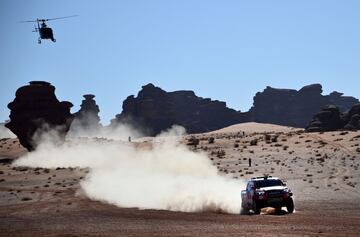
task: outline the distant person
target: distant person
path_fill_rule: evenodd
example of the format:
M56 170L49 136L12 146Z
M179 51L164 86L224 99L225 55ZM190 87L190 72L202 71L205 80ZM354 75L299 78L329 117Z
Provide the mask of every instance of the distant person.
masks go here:
M252 161L251 158L248 159L249 165L250 168L251 166Z
M128 139L129 142L131 142L131 136L129 136Z

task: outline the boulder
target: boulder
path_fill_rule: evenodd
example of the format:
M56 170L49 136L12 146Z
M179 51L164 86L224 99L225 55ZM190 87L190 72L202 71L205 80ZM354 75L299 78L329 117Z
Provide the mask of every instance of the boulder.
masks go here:
M348 112L344 113L343 117L344 119L344 123L346 124L344 128L350 130L356 130L360 129L360 104L357 104L351 108Z
M343 122L341 118L341 114L339 108L335 106L331 105L332 106L327 106L325 107L313 117L313 119L306 128L305 130L308 132L315 132L334 131L340 129L343 127Z
M356 130L360 129L360 104L355 104L348 112L341 113L339 108L335 106L328 106L326 107L315 115L306 128L306 132L320 132L340 130Z
M16 96L13 102L9 103L8 107L10 110L10 121L5 126L11 130L18 138L21 144L30 151L34 150L38 144L41 137L47 132L51 131L56 133L57 141L60 142L64 140L73 119L73 115L71 115L70 110L72 103L65 101L60 102L55 95L55 87L49 83L44 81L32 81L30 84L19 88L16 92Z

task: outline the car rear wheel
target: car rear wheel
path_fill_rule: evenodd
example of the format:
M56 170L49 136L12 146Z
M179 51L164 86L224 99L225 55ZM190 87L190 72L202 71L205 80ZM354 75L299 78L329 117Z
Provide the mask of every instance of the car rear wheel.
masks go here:
M259 203L255 202L254 205L253 209L254 213L254 214L259 215L261 211L261 205L260 207Z
M241 206L240 214L248 214L249 210L247 206L247 202L246 204L243 200Z
M294 209L294 203L292 198L288 198L290 199L288 200L286 206L287 210L289 213L293 213Z

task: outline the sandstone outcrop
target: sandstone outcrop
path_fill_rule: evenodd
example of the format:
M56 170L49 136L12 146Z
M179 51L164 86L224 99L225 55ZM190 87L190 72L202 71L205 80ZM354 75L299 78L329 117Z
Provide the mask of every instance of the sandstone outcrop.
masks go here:
M13 102L9 103L7 107L11 110L10 117L10 121L5 126L11 130L18 138L21 144L30 151L34 150L38 144L39 140L44 133L51 130L53 135L55 130L58 141L64 140L72 121L73 117L70 112L70 108L73 106L72 103L65 101L60 102L55 95L55 87L49 83L44 81L32 81L30 84L19 88L16 92L16 96Z
M360 104L357 104L351 108L348 112L343 115L344 123L345 124L344 129L351 130L359 130L360 128Z
M341 114L339 108L335 106L328 106L322 109L321 111L314 115L313 119L311 120L309 124L306 128L306 132L322 132L340 130L360 130L360 104L354 106L348 111Z
M233 124L245 121L245 116L234 110L226 107L226 103L196 96L193 91L181 91L167 92L156 86L149 84L142 87L142 90L138 93L137 97L129 96L123 103L123 110L112 122L113 126L122 122L128 122L135 123L135 126L144 128L145 132L150 135L154 135L164 130L169 128L173 125L180 125L186 128L187 132L192 133L197 133L215 130Z
M360 101L353 97L343 96L343 94L338 92L333 92L329 95L322 95L322 86L319 84L313 84L311 85L305 86L299 90L285 89L279 89L268 87L262 92L258 92L255 96L253 106L250 110L248 119L255 122L268 123L302 128L306 126L313 116L324 107L328 105L334 105L338 107L340 112L344 112L349 109L354 105Z
M147 128L147 134L153 135L176 124L186 127L188 133L195 133L215 130L232 124L251 121L256 122L282 125L302 128L306 127L308 123L314 115L324 107L330 105L337 106L339 114L344 112L360 101L354 97L344 96L339 92L333 92L328 95L322 95L322 87L319 83L305 86L299 90L289 89L279 89L268 87L262 92L258 92L255 96L253 106L248 112L242 113L226 107L226 103L206 98L197 97L193 91L181 91L167 92L149 83L138 93L137 97L129 96L123 103L123 111L112 120L112 125L116 125L120 122L128 122L135 123L136 127ZM324 122L325 129L332 129L333 124L336 123L337 110L330 106L323 114L319 115L319 120ZM354 126L358 123L356 115L351 121L349 126ZM334 116L327 124L327 116Z
M100 128L101 127L100 122L99 112L100 112L99 108L94 99L96 95L89 94L83 95L84 99L85 98L80 106L80 110L76 113L74 114L75 118L70 129L81 132L90 131L94 131L94 132Z

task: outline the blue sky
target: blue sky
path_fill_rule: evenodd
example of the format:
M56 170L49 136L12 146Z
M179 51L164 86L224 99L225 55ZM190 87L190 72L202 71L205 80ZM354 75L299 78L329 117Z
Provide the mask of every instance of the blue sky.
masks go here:
M0 5L0 29L2 33L0 39L0 121L8 119L9 111L5 105L14 99L16 89L32 80L46 80L56 86L56 94L59 100L70 100L74 105L72 112L77 112L84 93L95 93L103 124L108 124L110 119L122 111L122 102L128 95L137 94L141 87L150 82L168 91L184 89L193 90L199 96L226 101L228 106L237 110L246 111L250 108L254 94L269 85L275 87L300 89L304 84L321 83L326 94L334 90L360 98L360 1L305 0L299 1L262 0L254 1L228 0L177 0L131 0L127 1L115 0L91 1L87 0L69 1L65 0L37 1L1 0ZM78 13L79 17L49 22L54 31L56 43L47 41L38 46L32 23L18 25L17 21L44 18L60 17Z

